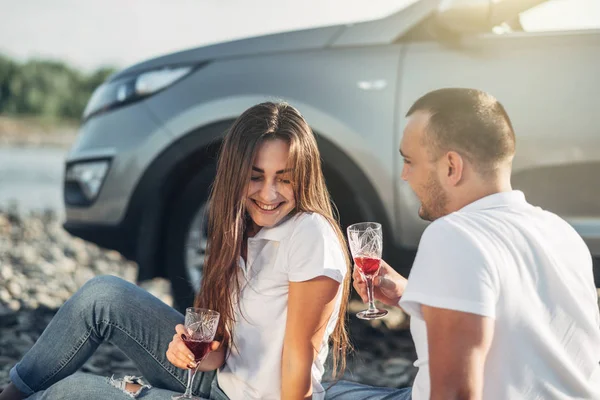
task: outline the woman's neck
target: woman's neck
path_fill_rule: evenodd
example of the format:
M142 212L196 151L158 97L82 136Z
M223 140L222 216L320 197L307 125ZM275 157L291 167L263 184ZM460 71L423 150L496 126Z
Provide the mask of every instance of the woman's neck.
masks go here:
M259 232L262 227L258 226L253 220L250 220L250 222L248 225L246 232L246 237L250 238L255 236Z

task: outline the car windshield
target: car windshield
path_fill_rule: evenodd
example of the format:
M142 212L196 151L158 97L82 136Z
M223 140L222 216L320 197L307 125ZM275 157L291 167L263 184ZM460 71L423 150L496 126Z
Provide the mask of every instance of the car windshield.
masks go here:
M577 30L600 29L600 0L550 0L520 14L520 23L524 32L537 32L560 31Z

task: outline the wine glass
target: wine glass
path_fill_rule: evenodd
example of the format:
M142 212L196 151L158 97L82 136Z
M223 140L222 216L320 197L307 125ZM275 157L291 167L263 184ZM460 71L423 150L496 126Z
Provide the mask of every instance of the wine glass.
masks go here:
M185 326L187 333L182 339L189 349L194 355L197 367L188 369L188 380L185 394L173 396L171 400L203 400L192 395L192 386L195 374L200 363L209 354L211 347L211 343L215 336L220 316L218 312L207 309L190 307L186 309L185 322Z
M378 309L375 307L373 295L373 279L377 276L380 266L382 254L382 229L381 224L372 222L364 222L351 225L347 229L349 245L354 261L360 273L367 283L367 290L369 305L368 309L360 312L356 314L358 318L367 320L378 319L383 317L388 314L388 310Z

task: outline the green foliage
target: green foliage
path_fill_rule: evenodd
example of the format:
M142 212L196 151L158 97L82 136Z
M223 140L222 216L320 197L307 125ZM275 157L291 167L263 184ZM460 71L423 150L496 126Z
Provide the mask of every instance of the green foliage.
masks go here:
M25 63L18 63L0 54L0 114L19 115L33 115L42 117L76 119L81 117L82 113L89 98L97 86L104 82L109 75L113 73L114 69L105 67L88 74L84 74L61 62L40 60L32 60Z

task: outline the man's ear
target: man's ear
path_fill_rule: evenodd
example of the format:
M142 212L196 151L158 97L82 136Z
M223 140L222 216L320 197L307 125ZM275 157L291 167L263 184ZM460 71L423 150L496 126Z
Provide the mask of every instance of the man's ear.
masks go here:
M457 186L461 182L463 178L464 168L464 160L462 156L458 153L454 151L449 151L445 157L447 171L447 180L449 184L453 186Z

